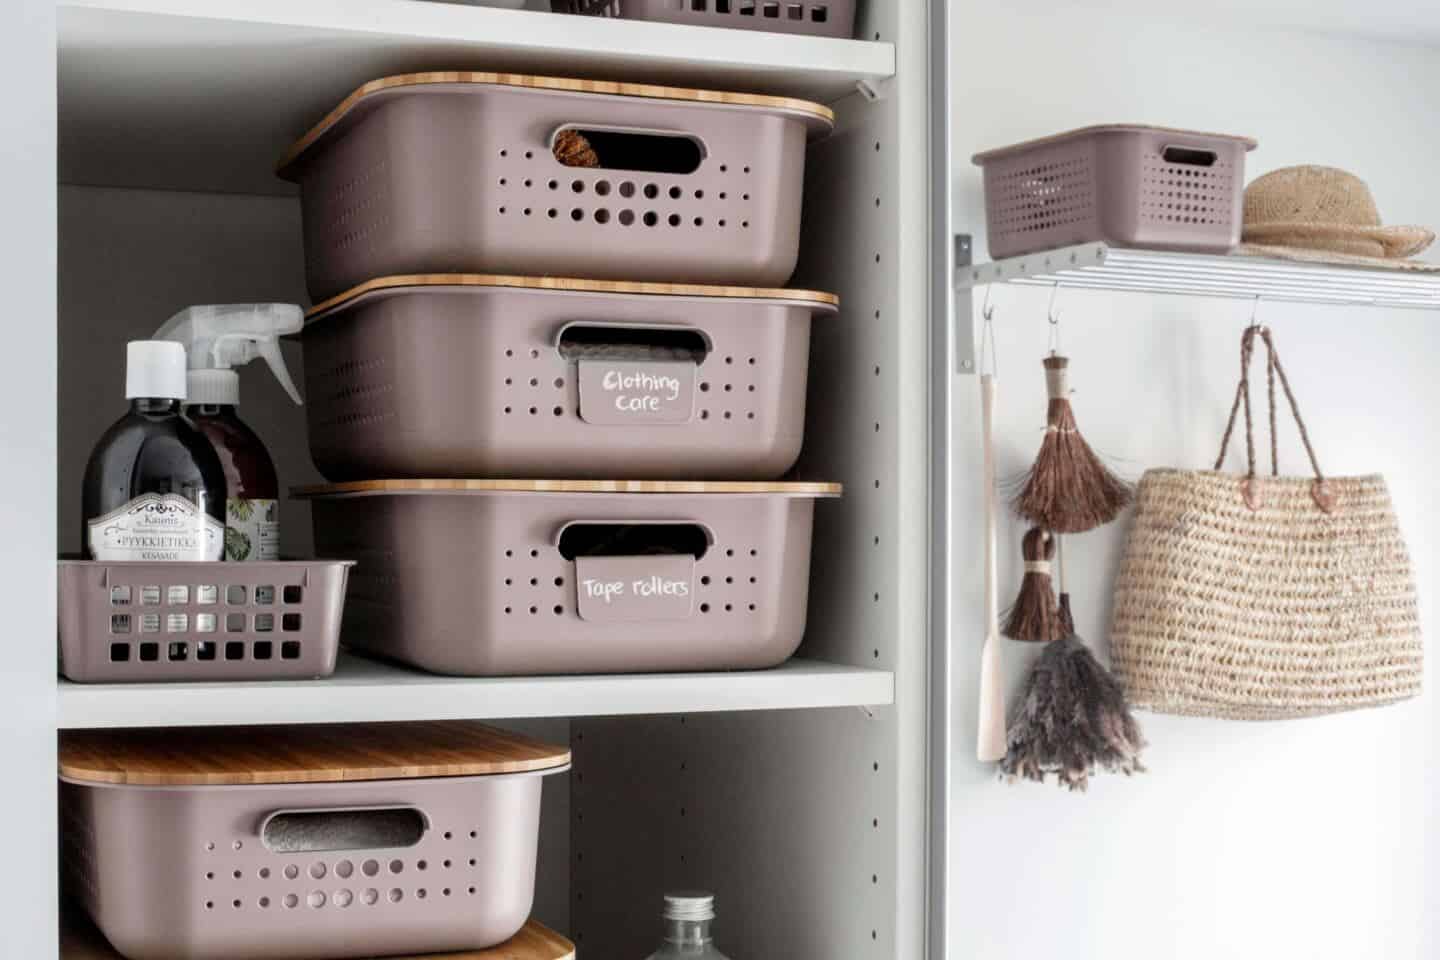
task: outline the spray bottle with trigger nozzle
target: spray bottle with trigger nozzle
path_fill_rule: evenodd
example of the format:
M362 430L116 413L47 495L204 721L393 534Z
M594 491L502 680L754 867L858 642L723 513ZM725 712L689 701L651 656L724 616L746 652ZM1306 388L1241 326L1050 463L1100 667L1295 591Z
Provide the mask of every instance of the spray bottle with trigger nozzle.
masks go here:
M235 369L258 358L264 359L283 388L298 405L303 401L284 363L278 338L301 331L304 313L294 304L193 305L172 316L157 332L154 339L176 341L185 346L188 357L186 415L209 438L224 467L228 487L224 559L265 561L279 559L279 483L274 465L262 441L236 414L239 398L239 376Z

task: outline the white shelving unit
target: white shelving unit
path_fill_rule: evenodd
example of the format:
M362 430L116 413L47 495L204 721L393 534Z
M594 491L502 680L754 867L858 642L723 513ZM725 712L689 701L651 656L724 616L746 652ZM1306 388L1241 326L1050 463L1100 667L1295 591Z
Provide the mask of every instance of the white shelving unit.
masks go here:
M418 0L108 0L59 0L61 182L229 193L291 194L294 187L274 177L273 166L288 146L353 89L376 77L424 70L467 69L606 78L787 95L830 103L864 89L882 92L895 72L895 45L889 42L840 40L475 7Z
M247 682L227 684L222 692L210 683L151 683L112 685L89 685L59 682L59 726L63 728L221 725L263 722L284 723L537 718L563 716L604 716L884 706L893 703L893 675L888 671L795 659L774 670L754 672L472 679L432 675L343 653L335 675L320 681Z
M245 298L304 300L297 202L272 167L287 145L352 89L377 76L423 69L481 69L639 81L807 97L835 109L837 131L809 149L802 262L792 283L839 293L843 312L815 329L802 477L844 482L847 495L817 515L808 637L797 659L774 671L703 674L475 679L432 676L349 656L330 679L310 682L80 686L54 678L54 609L37 602L9 624L26 642L0 675L0 722L13 781L6 809L36 825L55 822L55 735L58 728L475 718L567 729L577 763L555 806L570 819L547 817L541 850L570 850L568 872L541 865L542 902L569 902L569 917L544 917L597 958L647 952L660 889L701 884L718 891L735 954L843 959L943 957L927 936L928 621L927 322L928 10L907 0L873 0L863 10L856 40L832 40L402 0L22 0L0 44L27 125L0 159L0 172L28 189L0 232L16 276L11 301L32 320L27 364L0 388L22 416L1 419L13 461L6 502L25 503L0 562L24 596L54 597L53 559L74 534L70 506L96 418L111 411L118 344L147 334L174 304ZM41 827L21 840L27 871L0 883L7 956L56 955L56 837ZM303 416L246 386L246 418L268 442L287 484L316 480L304 447ZM309 526L304 504L286 502L286 530Z

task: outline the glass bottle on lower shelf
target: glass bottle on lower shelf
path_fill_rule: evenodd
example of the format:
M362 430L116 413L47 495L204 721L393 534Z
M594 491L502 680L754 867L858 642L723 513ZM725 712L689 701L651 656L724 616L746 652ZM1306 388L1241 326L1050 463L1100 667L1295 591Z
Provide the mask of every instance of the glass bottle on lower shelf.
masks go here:
M712 938L711 925L715 915L713 895L701 892L679 892L664 895L664 940L660 949L651 955L650 960L665 960L682 957L692 960L729 960L715 946Z

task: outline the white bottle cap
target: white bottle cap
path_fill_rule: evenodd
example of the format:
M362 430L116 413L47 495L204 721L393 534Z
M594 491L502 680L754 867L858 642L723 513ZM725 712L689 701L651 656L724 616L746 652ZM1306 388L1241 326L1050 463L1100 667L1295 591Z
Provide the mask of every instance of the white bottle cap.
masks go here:
M184 347L176 342L150 340L146 341L132 341L127 344L126 399L152 398L184 400L186 396L186 355Z
M239 377L237 371L225 369L190 369L187 375L187 391L186 406L207 404L212 405L239 405Z
M698 891L684 891L665 894L663 919L672 921L697 922L713 919L715 915L714 894Z

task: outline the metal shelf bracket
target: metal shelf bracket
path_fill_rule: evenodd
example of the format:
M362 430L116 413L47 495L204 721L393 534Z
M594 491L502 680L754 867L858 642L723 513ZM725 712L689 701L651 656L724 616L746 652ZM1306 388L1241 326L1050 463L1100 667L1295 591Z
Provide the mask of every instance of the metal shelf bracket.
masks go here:
M973 293L974 285L971 281L973 250L973 237L969 234L955 234L954 239L954 269L955 353L956 373L970 376L977 372L975 325L973 305Z

